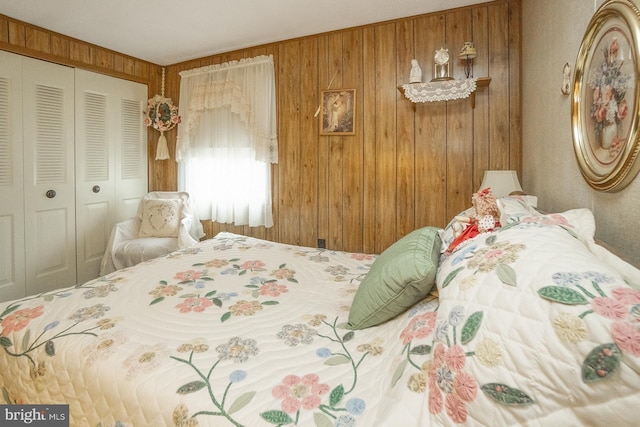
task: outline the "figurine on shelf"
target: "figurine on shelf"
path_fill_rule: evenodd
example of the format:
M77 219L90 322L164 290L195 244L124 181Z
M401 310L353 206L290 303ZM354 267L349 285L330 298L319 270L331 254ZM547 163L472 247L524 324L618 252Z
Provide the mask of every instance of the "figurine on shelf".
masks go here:
M419 65L417 60L412 58L411 63L412 65L410 73L409 83L421 83L422 81L422 70Z

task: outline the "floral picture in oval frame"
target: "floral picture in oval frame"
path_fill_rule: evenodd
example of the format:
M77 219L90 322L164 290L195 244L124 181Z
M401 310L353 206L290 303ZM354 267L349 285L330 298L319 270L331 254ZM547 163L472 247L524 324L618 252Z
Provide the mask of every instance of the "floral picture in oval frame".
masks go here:
M572 92L572 127L575 153L583 176L592 187L601 191L617 191L628 185L638 172L640 162L634 162L640 151L637 114L640 89L636 78L640 70L638 60L640 25L640 12L634 4L627 0L617 0L604 3L595 13L587 29L578 54Z

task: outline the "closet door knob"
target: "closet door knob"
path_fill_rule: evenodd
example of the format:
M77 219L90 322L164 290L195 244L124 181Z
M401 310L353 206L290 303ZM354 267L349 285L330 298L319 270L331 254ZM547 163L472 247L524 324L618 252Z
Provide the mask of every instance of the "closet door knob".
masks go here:
M46 197L51 199L55 197L56 195L56 191L54 190L48 190L46 193Z
M99 193L101 189L99 185L95 185L92 187L92 191L95 193Z

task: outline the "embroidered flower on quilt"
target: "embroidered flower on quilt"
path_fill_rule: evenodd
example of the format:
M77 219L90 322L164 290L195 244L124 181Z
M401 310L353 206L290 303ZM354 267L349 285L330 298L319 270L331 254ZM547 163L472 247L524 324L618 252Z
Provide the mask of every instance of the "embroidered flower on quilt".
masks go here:
M464 423L467 418L467 411L466 404L472 402L477 395L478 385L474 378L463 370L466 359L464 351L458 344L447 348L443 343L437 343L434 353L429 376L429 411L433 414L441 413L442 409L446 409L447 414L455 423Z
M615 343L619 346L622 351L627 352L637 357L640 357L640 331L637 326L632 325L631 323L622 321L613 322L612 329L612 336Z
M206 343L204 338L194 338L189 343L185 343L178 346L177 351L181 353L189 352L200 353L205 352L210 348Z
M603 297L597 297L591 300L592 309L597 313L604 317L616 320L623 319L626 317L628 310L628 306L622 302L617 300L613 298Z
M185 404L180 403L174 408L173 415L173 422L176 427L197 427L199 424L196 418L189 417L189 413L188 409Z
M416 393L420 394L425 392L429 378L429 373L431 366L431 361L429 360L422 364L420 372L412 374L409 378L407 384L408 389Z
M414 339L420 339L428 337L433 332L437 315L437 312L428 312L414 317L401 333L400 336L405 346Z
M306 320L308 319L308 324L312 326L316 327L320 326L327 317L323 314L317 314L313 315L306 315L302 317Z
M317 331L303 324L297 324L295 325L287 325L283 326L281 331L276 335L278 339L284 340L285 343L291 347L295 347L299 344L309 344L313 341L313 337L317 335Z
M553 327L559 339L564 342L569 343L578 343L585 339L587 335L587 329L583 319L578 316L571 313L562 313L556 317L553 322Z
M281 269L273 270L270 275L275 277L278 279L290 279L294 277L295 275L295 271L291 269L287 268L279 268Z
M243 270L249 270L253 272L260 271L265 271L266 269L264 268L266 264L263 262L259 260L248 260L250 261L246 261L240 265L240 269Z
M351 258L361 261L364 261L373 260L377 257L373 256L375 255L358 253L353 253L352 255L351 253Z
M46 389L48 384L50 381L52 376L44 361L40 361L31 366L29 374L32 381L33 381L36 391L40 392Z
M110 307L106 306L103 304L97 304L90 307L86 307L76 310L68 319L79 323L80 322L90 319L96 319L104 316L106 312L110 310Z
M99 360L106 360L114 354L120 346L128 341L127 337L117 333L109 333L107 334L99 335L96 340L91 343L91 344L84 347L81 354L86 357L85 362L85 367L89 368L94 365L95 362Z
M196 297L191 297L186 299L181 303L175 306L181 313L198 312L202 312L209 307L213 306L213 302L209 299L204 297L194 298Z
M202 272L193 270L186 270L188 271L181 272L177 272L174 277L174 278L183 282L195 281L201 278L202 276Z
M217 345L216 350L219 354L219 358L222 360L232 360L237 363L246 362L250 356L254 356L258 354L259 350L257 347L257 341L253 339L242 339L238 337L233 337L225 344Z
M205 263L204 265L209 268L220 268L224 267L228 265L228 261L223 259L214 259Z
M371 356L377 356L381 355L384 351L382 345L385 341L383 339L378 337L369 343L362 344L356 347L357 351L369 353Z
M480 341L476 347L475 351L475 355L481 363L485 366L489 367L493 367L497 366L501 363L502 359L502 352L498 344L494 341L488 338L485 338Z
M229 307L231 314L237 316L252 316L258 311L262 310L262 305L257 301L252 301L240 300L235 304Z
M478 250L474 254L468 264L468 268L476 268L482 272L489 272L495 270L499 264L509 264L515 262L519 257L518 253L526 248L524 244L511 244L505 241L500 241L494 243L490 246Z
M146 345L138 347L135 352L130 355L123 363L123 365L127 370L126 379L130 380L137 376L140 373L146 374L150 373L161 364L164 359L168 357L168 351L164 343L159 343L154 345Z
M272 391L273 398L282 399L281 407L284 412L291 413L295 413L302 408L306 410L313 410L319 407L321 403L321 396L325 394L330 390L329 385L320 383L318 375L314 374L308 374L302 377L295 375L288 375L282 380L282 384L275 387Z
M153 290L148 293L155 298L158 298L170 296L174 296L184 288L174 285L161 284Z
M278 297L283 293L287 293L288 289L285 285L281 285L276 282L270 282L261 286L259 291L261 295L274 297Z
M0 325L2 329L0 336L7 336L12 333L19 331L27 327L31 320L41 316L43 313L44 306L43 305L32 308L26 308L17 310L3 319Z
M89 299L97 297L98 298L102 298L108 296L110 292L115 292L119 290L115 285L111 283L106 284L100 285L93 288L89 289L83 293L84 299Z

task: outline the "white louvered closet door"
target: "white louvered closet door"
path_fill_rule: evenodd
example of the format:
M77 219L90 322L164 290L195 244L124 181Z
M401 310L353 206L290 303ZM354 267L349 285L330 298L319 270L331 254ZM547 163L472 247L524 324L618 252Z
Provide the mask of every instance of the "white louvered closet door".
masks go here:
M25 219L26 287L27 294L37 293L76 283L75 204L74 143L74 69L27 58L23 58L23 114Z
M135 216L141 198L147 191L147 160L146 129L143 124L142 108L147 98L147 86L141 84L81 70L76 70L75 102L76 108L76 219L77 247L77 282L81 283L98 277L100 264L113 226L116 222Z
M18 298L24 296L26 291L25 282L24 220L22 130L22 61L20 57L0 50L0 301Z

